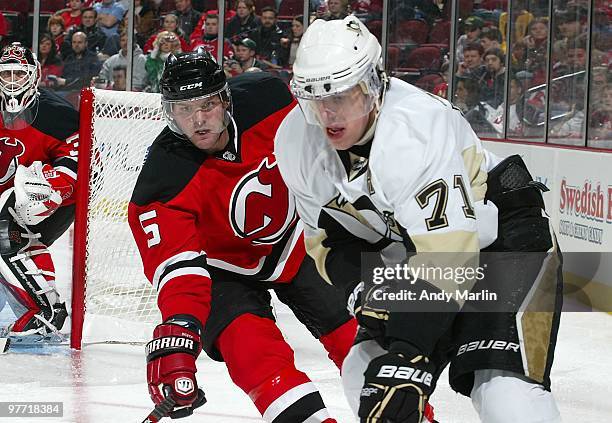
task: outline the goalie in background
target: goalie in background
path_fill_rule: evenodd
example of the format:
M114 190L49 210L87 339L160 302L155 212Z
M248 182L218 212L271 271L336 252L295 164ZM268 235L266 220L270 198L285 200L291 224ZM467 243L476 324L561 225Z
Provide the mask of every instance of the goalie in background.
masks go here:
M3 330L16 338L31 335L42 338L50 334L58 334L67 316L66 306L56 289L54 264L48 247L67 230L74 218L74 193L77 169L78 112L67 102L50 91L38 88L40 77L40 65L30 50L14 42L0 51L0 287L7 295L7 300L18 320Z

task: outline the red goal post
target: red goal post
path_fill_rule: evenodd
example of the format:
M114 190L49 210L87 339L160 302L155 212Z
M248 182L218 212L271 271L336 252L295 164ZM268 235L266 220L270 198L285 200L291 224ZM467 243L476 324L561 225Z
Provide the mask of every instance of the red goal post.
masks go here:
M157 294L144 276L140 257L127 222L127 206L150 145L165 126L159 94L113 91L88 88L81 92L80 114L79 164L77 178L77 202L76 206L73 266L71 347L78 349L89 343L145 343L151 335L153 327L160 318L156 303Z

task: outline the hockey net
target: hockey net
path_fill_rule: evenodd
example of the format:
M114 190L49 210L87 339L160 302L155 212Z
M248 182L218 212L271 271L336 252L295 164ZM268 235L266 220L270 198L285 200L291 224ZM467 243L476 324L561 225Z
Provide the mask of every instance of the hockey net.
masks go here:
M159 94L125 92L91 89L82 91L80 111L80 135L77 209L75 223L73 274L71 347L78 348L85 344L110 342L131 343L145 342L150 338L153 326L161 320L156 304L156 292L144 276L141 259L127 222L127 206L150 145L165 126Z

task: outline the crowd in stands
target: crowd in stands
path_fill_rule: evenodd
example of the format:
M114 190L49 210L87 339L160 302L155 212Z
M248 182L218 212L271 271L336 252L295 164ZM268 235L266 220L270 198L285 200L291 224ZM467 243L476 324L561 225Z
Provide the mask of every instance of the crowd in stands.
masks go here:
M37 54L42 66L41 85L62 92L73 93L88 85L111 89L125 89L126 70L128 63L127 0L42 0L40 26ZM217 58L219 18L216 0L135 0L134 39L132 57L132 89L138 91L159 92L159 81L165 59L170 53L185 52L203 47ZM275 72L288 80L303 30L303 2L292 0L239 0L226 2L223 48L224 67L229 77L250 70L265 70ZM13 10L0 1L0 6L4 7L0 13L0 44L18 40L27 45L32 44L22 18L32 19L32 10L20 8ZM323 19L341 19L350 13L349 0L313 0L316 17ZM367 10L370 0L354 2L361 11ZM4 14L16 20L7 24ZM285 15L279 16L278 5Z
M513 0L511 16L507 11L508 0L459 0L458 32L454 51L450 52L450 0L407 0L391 2L389 43L388 64L396 75L433 93L447 97L448 79L453 77L455 91L450 96L480 135L498 137L503 134L504 116L508 115L508 136L543 140L547 106L549 110L548 135L562 142L573 143L572 138L581 138L588 124L591 139L612 139L612 117L609 113L607 87L612 85L612 1L592 0L593 17L592 30L588 27L589 0L553 0L551 21L549 0ZM588 35L591 34L591 99L590 116L585 116ZM547 76L552 80L549 91L550 99L546 98ZM450 70L450 58L454 54L456 69Z
M452 1L448 0L389 0L387 66L391 73L435 94L448 97L449 78L453 78L454 92L450 96L481 135L501 136L507 113L509 136L543 138L547 106L549 110L549 135L561 138L580 137L587 122L593 138L612 139L612 3L607 0L553 0L553 16L549 16L549 0L512 0L512 15L507 12L508 0L458 0L457 38L454 51L450 51ZM223 64L228 77L249 71L267 70L289 80L299 41L303 32L303 0L234 0L226 2L225 16L219 16L216 0L135 0L132 90L157 92L164 61L170 53L190 51L201 46L217 56L220 19L224 19ZM113 89L125 89L127 58L127 0L42 0L38 56L42 65L42 85L61 91L76 91L88 85ZM312 19L341 19L351 13L359 17L381 40L383 0L310 0ZM27 15L32 10L10 10L11 1L0 0L0 43L27 39L27 34L17 34L9 21L18 13ZM589 117L585 116L585 101L589 1L593 1L591 53L591 105ZM552 80L547 100L545 89L548 75ZM454 55L455 69L450 69L450 58ZM507 40L508 25L512 33Z

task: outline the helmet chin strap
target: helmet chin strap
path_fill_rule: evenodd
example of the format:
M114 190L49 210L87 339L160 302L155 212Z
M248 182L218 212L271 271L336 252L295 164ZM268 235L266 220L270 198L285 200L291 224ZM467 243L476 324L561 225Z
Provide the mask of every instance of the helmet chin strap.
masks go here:
M389 84L389 79L386 74L383 70L380 75L382 83L381 93L379 98L375 101L374 109L369 113L374 113L373 118L369 119L372 121L368 125L367 129L359 140L355 145L364 145L373 139L376 127L377 121L383 106L384 102L385 94Z

